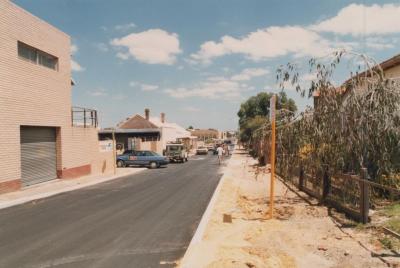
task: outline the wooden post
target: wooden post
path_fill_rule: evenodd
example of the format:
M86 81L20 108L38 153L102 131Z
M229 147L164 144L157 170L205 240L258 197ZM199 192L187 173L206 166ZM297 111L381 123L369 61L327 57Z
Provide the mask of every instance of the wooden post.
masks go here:
M330 192L331 186L330 178L328 172L328 166L326 165L324 165L323 182L322 200L323 202L326 199Z
M364 224L368 223L369 207L369 185L363 181L359 181L360 187L360 208L361 222ZM362 168L361 171L361 179L366 180L370 179L369 178L368 173L366 168Z
M114 128L112 132L113 146L113 161L114 175L116 175L116 144L115 135L115 131Z
M275 170L275 157L276 135L276 124L275 120L276 106L276 96L275 94L271 97L270 102L270 109L271 131L271 155L270 162L271 166L270 187L270 207L269 212L271 220L273 218L274 200L274 192Z
M302 192L304 185L304 171L302 163L300 166L299 182L299 190L301 190Z
M84 120L84 128L86 128L86 109L84 109L83 112L84 116L83 114Z

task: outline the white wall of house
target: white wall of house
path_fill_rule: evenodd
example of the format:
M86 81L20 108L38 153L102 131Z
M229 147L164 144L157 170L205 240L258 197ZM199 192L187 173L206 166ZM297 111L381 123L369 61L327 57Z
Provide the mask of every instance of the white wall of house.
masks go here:
M164 122L161 122L160 118L155 117L151 117L150 121L161 129L161 140L162 148L164 149L166 148L166 144L172 142L176 142L178 138L187 138L191 136L191 133L184 128L175 123Z

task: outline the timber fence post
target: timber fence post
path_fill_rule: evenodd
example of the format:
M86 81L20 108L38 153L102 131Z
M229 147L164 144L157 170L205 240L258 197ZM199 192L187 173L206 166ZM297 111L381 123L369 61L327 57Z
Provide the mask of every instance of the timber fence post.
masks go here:
M331 182L329 174L328 167L329 166L325 165L324 168L323 178L322 201L326 201L325 200L329 194L331 190Z
M369 176L366 168L362 168L361 171L361 177L362 181L360 181L360 208L361 222L364 224L368 223L369 207L370 196L369 185L364 181L362 180L369 180Z
M303 164L300 164L300 170L299 179L299 183L298 187L300 191L301 190L302 192L304 185L304 171Z

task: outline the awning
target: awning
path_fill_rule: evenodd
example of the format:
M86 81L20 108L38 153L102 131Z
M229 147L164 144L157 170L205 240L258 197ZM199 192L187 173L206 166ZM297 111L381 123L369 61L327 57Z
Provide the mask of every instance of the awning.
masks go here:
M109 134L113 133L113 132L117 134L118 133L160 133L160 131L161 130L152 128L150 129L102 129L98 132L101 134Z

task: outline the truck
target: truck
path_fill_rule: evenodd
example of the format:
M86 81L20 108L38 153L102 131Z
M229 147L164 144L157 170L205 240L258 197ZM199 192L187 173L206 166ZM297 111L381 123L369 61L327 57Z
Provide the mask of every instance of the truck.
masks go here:
M178 143L174 143L172 144L167 144L165 149L164 154L169 160L171 162L176 162L183 163L188 161L188 151L184 145L185 144Z

